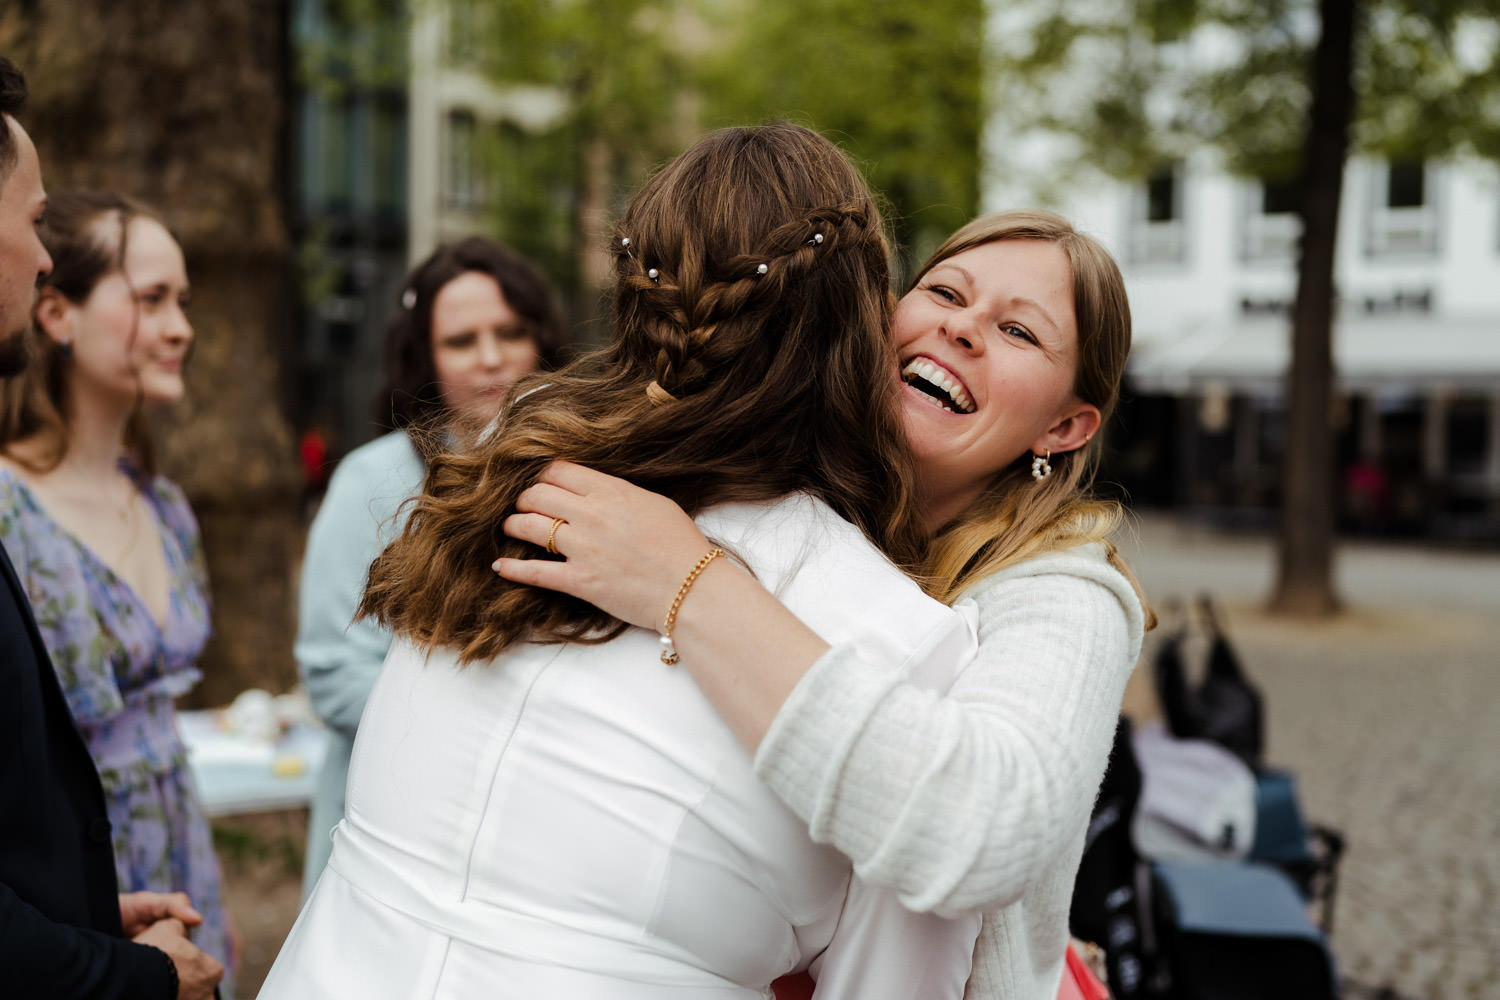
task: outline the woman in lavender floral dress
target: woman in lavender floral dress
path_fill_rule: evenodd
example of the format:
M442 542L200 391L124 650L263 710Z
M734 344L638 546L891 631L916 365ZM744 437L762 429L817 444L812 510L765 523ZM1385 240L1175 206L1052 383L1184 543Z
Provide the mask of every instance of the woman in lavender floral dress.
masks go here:
M120 890L184 890L205 919L192 933L196 944L229 967L234 956L210 831L188 768L172 702L199 679L196 661L209 635L209 598L197 524L179 488L154 472L142 406L172 403L183 396L182 366L193 332L184 312L189 295L182 250L151 210L116 194L76 193L52 197L42 235L55 265L39 296L33 327L35 359L26 375L0 386L0 538L22 578L76 721L90 748L106 790Z

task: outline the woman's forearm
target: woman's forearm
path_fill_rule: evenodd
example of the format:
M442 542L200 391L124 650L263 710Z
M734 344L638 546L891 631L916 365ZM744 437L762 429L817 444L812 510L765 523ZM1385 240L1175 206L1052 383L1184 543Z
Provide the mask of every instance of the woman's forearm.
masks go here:
M711 703L744 746L754 753L786 699L812 665L829 650L828 645L742 568L723 558L709 564L688 592L678 612L673 637L683 668L688 670Z
M918 689L897 670L864 662L846 645L830 650L791 693L759 746L755 767L762 780L807 823L815 839L831 844L853 859L862 878L896 891L907 907L944 914L1003 906L1024 894L1085 826L1105 766L1123 691L1140 642L1139 607L1123 578L1102 585L1067 575L1024 577L990 589L981 596L980 654L944 694Z

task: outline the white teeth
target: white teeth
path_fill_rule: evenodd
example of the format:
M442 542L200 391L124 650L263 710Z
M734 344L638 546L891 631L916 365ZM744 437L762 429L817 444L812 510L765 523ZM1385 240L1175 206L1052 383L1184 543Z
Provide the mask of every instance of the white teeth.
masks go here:
M908 380L912 377L917 377L940 389L949 396L952 405L946 405L941 400L933 399L934 405L938 405L953 412L970 413L974 411L975 407L972 399L959 382L938 365L928 359L917 357L908 362L902 369L902 378Z

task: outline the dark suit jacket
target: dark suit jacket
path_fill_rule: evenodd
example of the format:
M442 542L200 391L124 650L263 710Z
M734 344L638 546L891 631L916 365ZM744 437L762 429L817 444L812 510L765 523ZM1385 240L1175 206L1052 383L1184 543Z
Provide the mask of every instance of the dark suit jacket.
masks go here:
M163 953L123 939L110 827L98 773L73 719L15 570L0 545L0 753L0 995L13 998L87 998L91 1000L166 1000L171 987Z

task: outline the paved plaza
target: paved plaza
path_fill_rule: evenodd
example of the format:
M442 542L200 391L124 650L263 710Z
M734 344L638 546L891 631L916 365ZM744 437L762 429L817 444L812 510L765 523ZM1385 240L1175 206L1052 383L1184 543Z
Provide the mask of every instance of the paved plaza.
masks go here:
M1309 819L1340 829L1348 838L1337 892L1333 944L1352 997L1451 1000L1500 997L1500 553L1396 544L1346 543L1339 551L1336 579L1347 613L1324 625L1269 618L1261 609L1274 577L1274 544L1267 537L1229 535L1179 521L1141 517L1136 537L1123 546L1153 602L1208 592L1219 601L1232 644L1266 697L1268 763L1295 772Z

